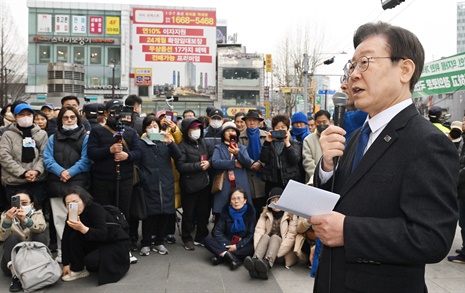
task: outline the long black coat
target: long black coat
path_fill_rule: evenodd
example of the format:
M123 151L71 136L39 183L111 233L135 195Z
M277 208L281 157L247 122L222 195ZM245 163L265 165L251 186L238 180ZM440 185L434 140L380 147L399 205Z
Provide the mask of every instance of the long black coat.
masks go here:
M171 163L171 157L176 161L181 157L181 153L176 143L172 142L169 144L159 141L151 141L148 137L141 138L142 157L138 164L140 172L139 173L146 203L148 215L167 214L175 214L175 209L174 176Z
M360 131L354 132L342 157L335 175L335 184L334 191L341 196L334 210L345 215L344 224L344 246L331 248L323 246L315 284L313 292L329 292L328 284L331 280L331 292L427 292L424 277L426 263L440 262L449 252L455 233L458 217L457 198L457 176L459 169L456 148L448 138L428 121L421 116L413 105L409 105L389 122L366 152L352 174L351 170ZM317 165L314 177L318 186L320 165ZM330 191L332 179L320 187Z

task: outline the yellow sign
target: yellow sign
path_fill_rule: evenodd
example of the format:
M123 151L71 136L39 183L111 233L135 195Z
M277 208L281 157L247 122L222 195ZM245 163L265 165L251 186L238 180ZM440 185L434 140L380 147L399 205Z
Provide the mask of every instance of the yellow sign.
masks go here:
M120 17L107 16L106 19L106 34L120 35Z
M270 72L274 71L272 69L272 55L270 54L266 54L266 72Z
M269 102L264 102L264 104L266 111L266 117L264 118L269 118L270 114L270 107Z

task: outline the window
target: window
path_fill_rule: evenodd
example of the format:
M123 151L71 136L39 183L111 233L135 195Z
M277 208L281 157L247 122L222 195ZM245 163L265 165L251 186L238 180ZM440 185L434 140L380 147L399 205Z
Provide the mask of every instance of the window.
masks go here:
M39 45L39 63L50 63L51 54L51 50L50 46L45 45L41 45L40 47Z
M108 55L107 53L108 58L107 60L107 64L110 64L110 62L112 59L115 60L116 64L120 64L121 57L120 54L120 48L113 47L109 47L108 50Z
M56 50L57 62L68 62L68 47L66 46L62 46L58 45L60 46L56 46Z
M148 97L149 95L149 87L147 86L138 86L138 95L141 97Z
M102 60L101 52L101 48L99 47L90 47L90 64L101 64Z
M254 106L258 105L259 101L259 91L243 90L224 90L223 93L223 97L222 106Z
M74 49L73 62L77 64L84 64L85 56L84 52L84 47L74 47Z
M253 68L224 68L223 71L223 75L224 79L259 79L260 75L258 70Z

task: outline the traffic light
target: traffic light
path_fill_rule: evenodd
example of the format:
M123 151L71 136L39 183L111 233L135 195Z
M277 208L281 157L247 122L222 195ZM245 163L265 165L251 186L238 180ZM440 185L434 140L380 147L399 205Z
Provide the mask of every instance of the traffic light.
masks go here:
M328 65L333 63L334 61L334 57L335 59L334 55L333 57L324 61L323 64Z
M400 4L400 3L406 1L404 0L383 0L381 1L383 10L390 9L395 7Z

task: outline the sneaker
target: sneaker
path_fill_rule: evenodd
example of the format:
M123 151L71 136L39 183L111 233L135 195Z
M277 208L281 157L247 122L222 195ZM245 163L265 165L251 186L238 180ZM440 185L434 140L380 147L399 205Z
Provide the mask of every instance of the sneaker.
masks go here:
M150 247L146 246L144 247L142 247L139 253L142 256L148 256L150 253Z
M137 259L137 258L133 256L131 252L129 252L130 264L136 264L138 260Z
M169 253L169 252L164 245L156 245L152 250L155 252L160 253L158 254L164 255L168 253Z
M138 250L137 244L136 242L132 242L131 240L130 245L130 251L134 252Z
M22 291L22 285L20 281L15 274L14 276L13 274L9 290L11 292L18 292Z
M193 242L195 246L199 246L204 247L206 246L201 242L197 242L195 241Z
M465 264L465 256L461 254L459 254L455 256L449 256L447 257L449 261L456 263Z
M195 250L194 242L192 241L186 241L184 244L184 248L189 251L191 251Z
M85 269L84 270L77 272L70 271L70 274L68 274L62 277L62 280L67 282L69 281L73 281L77 279L82 278L89 276L89 272Z
M174 244L176 243L176 239L175 239L174 235L170 234L168 236L167 234L164 238L165 241L169 244Z

